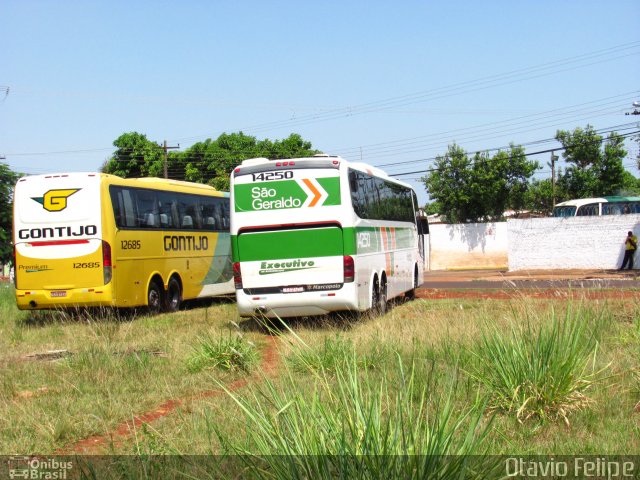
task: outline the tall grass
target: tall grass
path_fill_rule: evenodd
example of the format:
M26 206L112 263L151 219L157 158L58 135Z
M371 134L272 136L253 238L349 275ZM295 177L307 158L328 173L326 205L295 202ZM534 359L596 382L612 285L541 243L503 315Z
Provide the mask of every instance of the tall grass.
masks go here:
M207 334L198 337L198 344L187 360L187 369L193 373L198 372L206 368L218 368L224 370L241 370L247 372L258 363L258 353L254 344L248 341L242 336L217 337Z
M334 365L332 373L324 370L310 372L315 380L312 387L303 389L290 369L279 387L267 379L262 386L246 397L228 392L242 411L246 425L246 435L231 437L216 428L223 452L239 455L247 465L252 475L258 478L347 478L351 479L392 478L460 478L469 474L466 455L481 453L481 445L488 431L487 426L480 426L484 407L480 403L461 409L454 406L453 388L436 387L435 377L429 375L427 382L418 377L417 370L412 365L406 371L399 360L394 371L379 372L360 368L355 354ZM461 455L445 459L444 455Z
M567 424L569 413L588 406L590 400L585 393L599 380L604 369L597 370L595 366L600 333L607 319L600 313L584 308L573 309L569 307L563 317L559 317L554 309L541 322L532 322L533 312L525 312L526 318L521 323L515 320L507 332L495 327L486 328L476 346L472 349L468 372L475 380L486 388L490 396L490 408L515 414L520 422L534 417L544 420L563 419Z
M375 344L367 351L357 356L354 341L339 335L334 336L325 338L320 348L297 348L288 358L288 362L295 372L303 373L324 371L328 373L334 372L355 359L359 368L381 368L385 362L393 357L393 351L390 345L380 344Z

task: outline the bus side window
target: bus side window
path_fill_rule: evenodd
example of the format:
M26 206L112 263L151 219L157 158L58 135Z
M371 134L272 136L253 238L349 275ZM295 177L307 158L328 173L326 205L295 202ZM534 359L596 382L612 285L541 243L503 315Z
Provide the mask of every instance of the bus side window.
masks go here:
M118 193L120 204L120 227L129 228L137 227L135 207L135 203L131 189L125 188L120 188Z
M599 204L597 203L593 203L591 204L587 204L580 207L579 208L577 212L576 216L596 216L599 214L598 210Z
M177 201L173 200L170 205L171 216L170 214L170 216L173 227L176 228L180 225L179 220L179 215Z
M113 186L109 188L113 212L116 225L119 228L123 226L124 222L124 208L122 194L121 189Z
M357 216L361 218L367 218L367 186L364 175L355 170L349 170L349 179L353 209Z
M222 199L221 205L222 209L222 224L223 228L225 231L229 231L230 227L230 207L229 198L224 198L226 199Z
M137 215L137 226L140 228L156 228L159 224L159 217L157 209L158 201L157 203L155 191L150 190L138 189L134 191L135 195Z
M219 229L219 222L216 221L216 208L215 199L206 197L201 199L201 214L204 220L203 227L205 230L214 231Z
M169 192L158 192L158 206L160 225L161 228L169 229L175 227L175 222L173 213L172 206L174 202L172 196Z
M197 209L197 198L191 195L181 194L177 196L178 210L180 220L179 224L182 229L201 229L201 218L198 214Z

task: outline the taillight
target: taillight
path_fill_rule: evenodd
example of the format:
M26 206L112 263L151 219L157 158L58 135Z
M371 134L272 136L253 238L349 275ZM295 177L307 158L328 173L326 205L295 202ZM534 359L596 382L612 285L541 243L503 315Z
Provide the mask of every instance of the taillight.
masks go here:
M111 248L108 242L103 240L102 243L103 270L103 276L105 285L111 281L112 277L112 263Z
M10 277L14 277L11 279L13 282L15 287L17 288L16 272L17 270L16 265L16 256L17 258L16 252L16 248L14 244L13 249L13 253L12 264L10 272Z
M349 283L354 282L355 272L354 261L351 256L343 256L343 261L344 283Z
M241 289L243 288L241 271L240 264L239 262L235 262L234 264L233 262L233 273L234 279L235 289Z

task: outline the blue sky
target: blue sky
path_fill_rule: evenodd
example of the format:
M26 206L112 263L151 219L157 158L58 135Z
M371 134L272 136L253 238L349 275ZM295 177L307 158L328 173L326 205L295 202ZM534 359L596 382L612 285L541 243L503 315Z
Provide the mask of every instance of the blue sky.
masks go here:
M557 129L571 130L589 123L598 129L624 125L616 130L628 133L640 117L624 116L634 100L640 100L640 1L524 1L449 2L406 1L261 1L107 2L4 0L0 8L0 155L11 168L26 173L97 170L113 151L112 142L124 132L139 131L151 140L187 147L198 141L241 130L261 138L280 139L297 132L321 151L380 166L391 173L426 171L453 141L472 151L552 139ZM417 172L399 177L415 183L421 201L428 199ZM634 159L639 149L631 142L627 167L637 176ZM526 146L529 153L555 147L556 142ZM549 176L548 154L542 154L540 176Z

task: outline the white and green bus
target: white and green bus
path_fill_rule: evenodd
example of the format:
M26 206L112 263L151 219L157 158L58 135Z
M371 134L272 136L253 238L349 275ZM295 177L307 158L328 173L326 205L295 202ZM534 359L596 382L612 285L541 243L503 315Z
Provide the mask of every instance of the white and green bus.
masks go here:
M231 174L231 235L237 305L241 316L283 317L321 315L336 311L364 311L373 309L381 313L385 311L388 300L401 295L413 296L422 278L424 259L424 234L428 233L428 224L416 222L417 202L416 194L408 184L393 179L377 168L361 163L350 163L339 157L323 155L314 157L272 161L264 158L246 160Z

